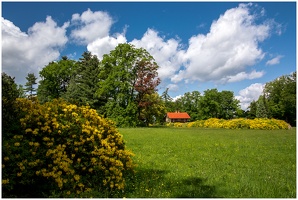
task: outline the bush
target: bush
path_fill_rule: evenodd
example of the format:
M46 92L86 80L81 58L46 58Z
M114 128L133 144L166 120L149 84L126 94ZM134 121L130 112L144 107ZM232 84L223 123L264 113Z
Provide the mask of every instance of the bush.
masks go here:
M272 119L263 118L247 119L242 118L236 119L227 120L214 118L209 118L211 119L204 120L200 120L183 124L179 123L169 124L167 124L167 126L180 127L195 127L212 128L216 128L237 129L252 129L271 130L283 129L287 129L291 126L289 124L282 120Z
M2 178L3 197L49 197L46 195L53 194L57 197L74 197L95 191L105 193L117 190L123 190L125 186L125 176L129 174L133 170L132 153L125 149L125 145L121 134L117 131L112 121L104 119L97 115L96 111L86 106L79 107L65 102L61 100L55 100L42 105L37 102L26 99L17 99L19 112L24 116L20 120L22 131L10 139L3 141ZM30 188L32 192L25 190L20 192L20 188ZM38 189L42 192L37 193Z

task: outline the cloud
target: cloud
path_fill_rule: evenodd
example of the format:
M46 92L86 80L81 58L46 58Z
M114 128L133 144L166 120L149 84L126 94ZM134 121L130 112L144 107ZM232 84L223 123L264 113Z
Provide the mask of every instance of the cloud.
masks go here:
M98 11L94 12L89 9L88 10L82 13L81 15L77 13L72 15L71 24L71 26L75 27L71 32L70 36L76 41L74 42L81 44L86 45L94 41L99 38L104 38L108 36L109 36L109 32L111 27L113 23L113 20L111 16L106 12Z
M251 80L253 79L260 78L266 73L263 71L258 71L260 72L253 70L251 73L241 72L237 74L232 76L228 76L222 79L222 82L232 83L233 82L237 82L247 79Z
M269 37L271 26L267 23L257 25L256 22L257 16L250 13L250 4L240 4L239 6L228 10L215 21L211 25L209 33L205 35L199 34L194 36L189 39L189 46L183 57L185 69L180 70L172 79L173 82L177 82L182 80L213 81L217 82L222 80L231 81L243 80L243 78L251 78L255 75L261 76L263 72L252 72L253 74L248 75L246 71L248 67L252 66L264 58L264 52L259 48L258 44Z
M248 110L247 109L252 101L257 100L258 100L259 96L262 94L265 84L258 83L254 83L244 89L240 90L238 96L236 96L234 97L240 101L241 108L244 110Z
M91 52L94 56L95 55L101 60L104 54L108 54L111 50L115 49L116 46L121 43L126 43L127 41L125 35L121 34L116 34L116 36L115 37L111 36L108 36L101 38L96 39L95 41L87 45L87 50Z
M172 98L172 102L174 102L179 99L183 97L185 95L180 95L176 96Z
M168 87L166 88L169 88L169 91L178 91L179 87L178 85L174 84L170 84L166 86Z
M182 59L184 52L185 51L181 50L181 46L179 43L179 39L174 39L172 38L168 40L158 35L158 31L149 28L140 40L134 39L133 41L129 42L137 47L137 48L141 48L141 47L145 49L154 57L156 62L159 66L158 73L159 77L163 80L172 77L179 69L183 61Z
M48 15L45 22L38 22L28 29L27 33L23 32L9 20L1 18L2 24L2 70L11 76L15 77L16 82L23 85L26 81L25 77L26 77L28 73L34 73L38 78L39 70L50 62L56 59L60 56L60 50L64 47L68 40L66 33L66 29L69 25L69 23L64 23L64 25L60 27L56 25L58 24Z
M285 56L279 55L274 58L266 62L266 65L275 65L280 63L280 59L284 57Z

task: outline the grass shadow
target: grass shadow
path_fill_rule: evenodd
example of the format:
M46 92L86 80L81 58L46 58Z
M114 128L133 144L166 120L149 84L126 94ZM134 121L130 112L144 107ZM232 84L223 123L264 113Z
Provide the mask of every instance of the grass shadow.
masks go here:
M180 190L175 193L175 198L216 198L215 191L215 186L212 186L204 184L204 180L200 178L194 177L190 177L190 178L182 180L181 184L179 186Z
M134 198L216 198L215 190L215 186L206 185L203 179L195 177L187 178L189 179L175 180L168 177L170 176L166 176L170 171L165 170L149 169L138 169L133 177L126 181L127 185L125 192L125 197Z

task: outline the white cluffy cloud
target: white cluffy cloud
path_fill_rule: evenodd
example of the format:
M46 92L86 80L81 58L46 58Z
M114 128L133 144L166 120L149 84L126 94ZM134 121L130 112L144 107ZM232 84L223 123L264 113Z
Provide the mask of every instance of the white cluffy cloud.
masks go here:
M172 38L168 40L158 35L158 32L152 29L148 29L141 39L139 40L135 39L130 43L136 46L137 48L141 48L141 47L147 50L154 58L156 62L159 66L158 72L159 76L162 80L173 76L181 66L182 62L182 57L184 53L184 51L180 49L179 39L174 39Z
M280 63L280 59L284 57L285 56L279 55L270 60L266 62L266 65L275 65Z
M102 38L99 38L87 45L87 50L91 52L94 56L95 55L101 60L104 54L108 54L111 50L115 49L116 46L121 43L125 43L127 42L126 38L124 34L116 34L116 36L115 37L111 36L107 36Z
M60 57L60 49L63 48L68 40L66 33L66 29L69 25L69 23L64 23L64 25L60 27L57 24L49 15L44 22L36 22L33 26L29 28L27 32L23 32L9 20L1 18L2 24L2 70L8 74L16 78L17 83L25 84L26 80L27 73L34 73L38 77L39 70L50 62Z
M262 77L265 73L264 71L259 71L259 72L255 70L253 70L253 71L249 73L243 72L241 72L235 75L231 76L229 76L229 75L224 78L222 78L222 82L229 82L227 83L237 82L247 79L251 80L254 79Z
M258 83L254 83L244 89L240 90L238 96L236 96L234 97L240 101L241 108L244 110L248 110L247 109L252 101L257 100L258 100L259 96L262 94L265 84Z
M250 13L250 4L240 4L239 7L233 8L228 10L215 21L211 25L209 33L205 35L199 34L190 38L189 41L189 46L183 57L185 65L185 69L176 74L172 79L173 82L178 82L182 80L192 80L222 82L222 81L233 82L249 78L261 77L264 73L255 71L248 73L246 72L247 68L254 65L264 57L264 52L259 48L258 44L267 38L271 27L269 23L265 23L257 25L255 21L257 17Z
M76 27L71 32L70 36L75 40L75 42L86 45L94 41L99 38L103 38L109 36L109 32L111 27L113 23L113 20L111 16L106 12L98 11L94 12L89 9L88 10L82 13L81 15L77 13L72 15L71 23L71 27L72 26Z
M194 81L199 81L204 82L211 81L222 84L241 81L247 79L254 79L262 77L266 72L248 69L264 58L265 54L259 46L259 43L268 38L273 27L278 27L278 24L268 20L260 23L259 17L264 15L264 10L258 13L253 9L256 7L251 4L240 4L239 6L228 10L216 20L212 22L209 33L194 35L188 41L188 46L181 43L180 38L166 38L160 35L158 31L148 28L141 39L134 39L129 42L126 38L126 26L122 33L109 33L114 22L113 18L107 12L87 10L80 14L78 13L73 14L71 20L60 27L51 17L47 17L45 22L38 22L29 28L28 32L23 32L11 22L2 17L2 66L4 71L10 71L17 79L24 78L29 71L38 74L38 69L40 69L50 62L59 58L61 50L69 40L75 44L86 45L88 51L102 59L103 55L108 53L112 50L119 44L128 42L134 45L138 48L144 48L153 56L160 67L158 70L159 77L169 85L173 91L177 89L177 83L181 81L188 83ZM280 60L282 56L278 56L267 62L267 65L277 64ZM68 28L70 33L67 38L66 31Z

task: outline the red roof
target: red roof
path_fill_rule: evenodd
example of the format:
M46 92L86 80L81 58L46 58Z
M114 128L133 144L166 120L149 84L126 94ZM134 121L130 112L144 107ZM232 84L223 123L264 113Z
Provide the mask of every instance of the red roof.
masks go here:
M181 112L183 113L167 113L167 117L171 119L188 119L191 117L185 112Z

